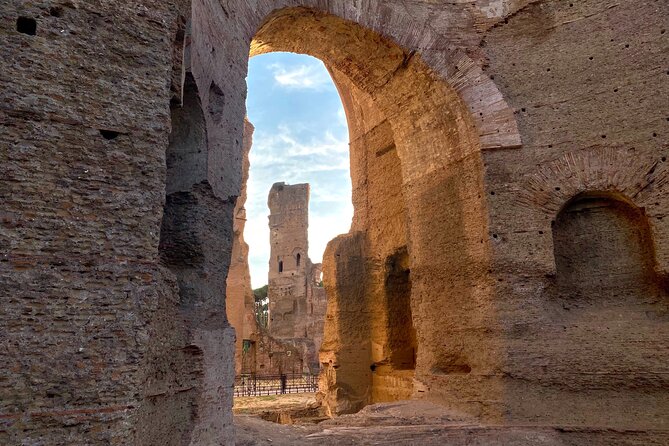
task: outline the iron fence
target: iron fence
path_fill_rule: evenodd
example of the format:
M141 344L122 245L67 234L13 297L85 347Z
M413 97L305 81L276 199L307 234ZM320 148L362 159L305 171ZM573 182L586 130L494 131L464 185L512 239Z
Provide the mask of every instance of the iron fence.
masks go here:
M308 374L292 374L270 375L244 374L235 377L234 392L234 397L273 395L295 393L303 393L316 392L318 389L318 375Z

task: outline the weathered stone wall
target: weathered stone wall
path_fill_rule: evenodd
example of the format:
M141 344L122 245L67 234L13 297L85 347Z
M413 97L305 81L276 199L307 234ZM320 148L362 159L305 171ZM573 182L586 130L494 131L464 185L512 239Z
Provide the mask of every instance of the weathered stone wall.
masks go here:
M306 301L306 291L307 272L309 184L287 185L283 183L275 183L270 190L268 199L270 239L270 252L268 280L269 320L268 326L271 334L280 339L305 337L307 308Z
M663 285L669 259L666 165L669 79L668 4L658 1L474 0L470 2L306 0L193 0L191 40L184 30L188 2L11 1L0 4L0 195L2 206L0 281L4 298L0 311L3 347L0 356L0 444L231 444L229 385L233 373L232 334L226 321L223 296L231 249L234 203L241 190L246 67L249 54L286 49L315 55L370 98L379 113L347 111L347 117L369 116L365 124L388 122L400 167L405 237L396 247L407 246L412 315L417 347L414 390L436 402L493 422L570 426L584 431L583 438L613 429L667 430L667 299ZM324 267L329 303L323 362L331 365L322 376L326 403L333 413L353 410L371 399L374 360L388 356L372 349L388 318L368 312L384 294L368 259L383 260L398 252L390 238L359 209L380 204L377 198L366 199L366 174L353 181L357 226L329 246ZM184 66L192 69L206 128L206 161L194 156L177 175L179 188L165 200L165 159L170 131L170 106L179 107ZM607 268L647 271L631 281L615 273L607 286L595 287L602 273L587 268L621 255L621 250L653 257L652 266L612 264ZM568 263L571 277L582 277L584 288L564 287L564 260L587 257L591 264ZM588 251L558 244L574 238L593 241ZM573 199L590 193L606 204L593 208ZM182 65L180 49L185 41L191 60ZM387 268L399 279L408 269ZM352 143L352 162L362 158Z
M485 169L498 310L507 358L499 373L505 380L506 394L526 397L509 399L509 420L540 419L544 422L646 429L667 427L669 325L666 288L662 285L667 271L667 168L666 163L669 105L663 98L669 94L669 42L666 31L669 26L669 5L665 2L615 3L600 1L561 2L547 0L529 5L485 32L482 48L489 72L515 111L524 146L517 151L485 152Z
M351 175L353 183L353 200L355 212L352 229L365 232L365 276L352 279L363 283L368 307L363 314L367 317L371 336L363 341L369 343L369 357L365 358L365 363L373 372L370 380L356 380L356 394L365 397L345 407L359 407L366 403L409 398L413 390L413 370L415 366L415 345L408 345L409 361L403 360L397 361L399 350L407 351L403 343L414 344L410 302L410 285L407 256L405 282L409 285L397 294L389 264L398 252L407 253L407 235L405 203L402 191L402 171L391 126L369 95L365 94L337 70L330 69L347 112L351 145ZM325 259L325 264L338 261L330 256ZM337 336L336 332L329 332L329 336ZM338 252L340 257L348 255L343 252ZM336 352L326 351L328 357ZM335 350L341 347L335 342ZM335 327L329 324L329 330Z
M185 68L183 60L186 22L190 14L190 2L9 2L0 6L2 34L2 89L1 134L3 224L2 319L2 356L0 444L223 444L232 438L230 388L232 373L230 355L234 336L225 319L224 282L229 262L233 200L211 187L209 172L218 170L207 155L206 117L192 76L183 87ZM37 25L30 30L20 24L27 22Z
M242 371L243 353L243 340L251 340L253 336L258 330L254 309L254 299L248 263L248 246L244 239L244 230L246 222L246 213L245 204L247 196L246 185L249 169L249 154L252 144L253 126L247 119L244 129L242 189L235 206L233 227L234 235L230 267L226 283L226 312L231 325L235 330L236 337L235 346L235 372L238 376Z

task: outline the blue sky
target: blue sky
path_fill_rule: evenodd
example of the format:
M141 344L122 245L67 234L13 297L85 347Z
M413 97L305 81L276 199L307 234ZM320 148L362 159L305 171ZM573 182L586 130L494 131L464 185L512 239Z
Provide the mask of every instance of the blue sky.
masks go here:
M250 156L250 172L248 184L247 221L244 235L249 247L249 263L253 289L266 284L270 251L269 240L267 196L273 183L282 181L290 184L307 183L311 185L309 220L309 256L314 263L321 262L326 243L337 235L348 232L352 216L350 169L347 126L340 98L329 74L320 60L308 56L289 53L272 53L253 57L249 63L247 113L256 130Z

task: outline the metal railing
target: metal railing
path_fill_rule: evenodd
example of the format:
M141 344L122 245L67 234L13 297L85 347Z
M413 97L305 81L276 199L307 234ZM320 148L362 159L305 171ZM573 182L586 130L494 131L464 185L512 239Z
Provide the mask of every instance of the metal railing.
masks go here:
M244 374L235 377L234 392L234 397L273 395L316 392L318 389L318 375L307 374L290 374L272 375Z

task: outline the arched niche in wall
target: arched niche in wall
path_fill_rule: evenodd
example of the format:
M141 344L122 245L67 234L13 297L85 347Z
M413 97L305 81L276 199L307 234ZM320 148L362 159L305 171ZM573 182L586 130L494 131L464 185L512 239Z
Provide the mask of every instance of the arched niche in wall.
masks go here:
M593 404L608 408L605 413L588 415L602 423L615 421L616 425L631 426L649 425L666 414L669 384L666 374L666 347L669 337L666 294L661 276L656 271L653 235L645 211L622 194L614 192L585 192L577 195L567 202L558 213L552 228L556 271L556 294L546 302L548 307L536 347L544 359L541 380L545 390L554 385L553 392L569 388L569 394L559 394L575 408L572 412L558 415L569 419L574 414L582 414Z
M590 295L622 293L626 290L633 291L647 288L655 283L654 256L653 244L650 226L643 211L620 194L591 192L579 194L567 203L559 213L553 225L553 235L557 282L559 289L578 293L586 292Z

